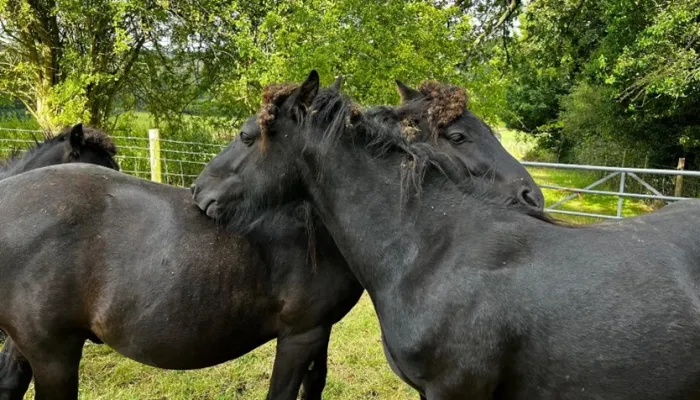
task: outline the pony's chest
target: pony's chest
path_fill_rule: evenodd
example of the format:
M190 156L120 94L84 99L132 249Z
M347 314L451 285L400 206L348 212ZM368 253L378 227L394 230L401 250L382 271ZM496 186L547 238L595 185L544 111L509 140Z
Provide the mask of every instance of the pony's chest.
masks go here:
M432 302L427 295L423 301L409 302L394 302L384 307L377 307L382 328L384 351L392 370L406 382L422 391L430 388L440 387L447 393L463 391L465 387L482 387L480 393L487 392L498 383L502 357L507 348L507 339L503 334L503 322L499 320L500 308L488 303L466 299L460 303Z

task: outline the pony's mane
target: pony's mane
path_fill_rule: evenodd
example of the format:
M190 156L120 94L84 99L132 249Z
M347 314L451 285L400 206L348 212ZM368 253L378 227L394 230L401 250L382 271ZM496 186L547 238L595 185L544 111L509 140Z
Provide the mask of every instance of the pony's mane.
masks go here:
M465 89L458 86L442 84L433 80L427 80L420 83L417 91L423 96L407 102L397 109L397 115L401 122L401 129L410 141L426 140L431 136L435 140L442 131L460 117L468 107L469 99ZM427 132L422 132L418 127L420 120L425 120L429 127Z
M13 147L4 160L0 160L0 170L7 170L23 160L25 160L45 149L60 139L49 132L44 134L45 138L44 142L39 142L35 137L33 147L27 149L23 149L20 147Z
M112 138L107 133L100 129L86 126L83 126L83 145L97 149L101 149L108 154L113 157L117 154L117 148ZM64 129L54 137L50 134L46 135L48 140L60 140L59 138L69 135L71 128L69 127Z
M0 160L0 170L6 169L12 166L13 164L21 159L25 152L24 150L18 147L14 147L10 149L5 159ZM32 151L36 149L34 148L26 151Z
M426 116L431 128L433 135L437 135L440 130L448 126L463 114L464 110L468 105L468 97L465 89L461 87L449 85L444 85L432 80L428 80L423 82L419 85L418 89L425 97L428 102L428 107L426 107Z
M305 233L307 240L306 244L307 250L307 262L310 268L315 272L317 268L317 250L319 237L316 233L320 229L326 228L318 222L318 216L312 210L312 206L306 202L298 202L262 212L254 217L248 215L244 216L252 222L243 230L230 222L241 217L230 207L226 208L222 217L217 218L217 222L225 229L235 233L245 235L247 239L255 243L269 245L273 240L277 243L289 242L293 238L299 238L301 232ZM327 234L322 234L320 241L330 236Z

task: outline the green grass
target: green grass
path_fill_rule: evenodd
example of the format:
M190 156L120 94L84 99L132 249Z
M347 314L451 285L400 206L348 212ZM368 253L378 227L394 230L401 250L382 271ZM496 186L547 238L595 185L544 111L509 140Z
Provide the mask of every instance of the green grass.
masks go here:
M155 125L152 117L150 113L146 112L132 112L119 116L116 120L118 126L127 126L131 129L137 132L143 132L144 136L148 130L148 129L153 128ZM110 124L114 124L115 120L113 116L110 120Z
M122 400L130 399L262 399L266 393L273 363L274 343L270 343L240 358L216 367L194 371L166 371L142 365L121 356L106 346L86 345L81 366L80 399L106 399ZM378 322L369 298L365 295L351 313L334 327L329 353L329 375L324 399L417 399L417 395L394 375L386 363L381 346ZM548 183L572 187L581 187L597 178L593 175L572 171L534 168L529 170L538 183ZM584 210L597 213L612 214L616 210L617 198L591 195L584 195L570 201L565 209ZM501 130L504 145L517 158L521 158L533 145L532 140L511 131ZM641 202L626 200L625 205L625 216L649 211L649 207ZM569 194L551 190L544 190L548 205ZM558 218L578 223L589 223L592 219L562 216ZM145 127L148 123L146 116L137 116L138 122Z

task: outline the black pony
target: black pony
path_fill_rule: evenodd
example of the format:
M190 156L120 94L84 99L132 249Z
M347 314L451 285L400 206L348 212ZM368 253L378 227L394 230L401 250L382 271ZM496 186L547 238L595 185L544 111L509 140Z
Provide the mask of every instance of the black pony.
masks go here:
M24 152L17 150L6 160L0 160L0 180L24 172L41 167L72 162L80 162L94 164L117 170L120 168L114 159L117 150L111 138L101 130L83 126L78 124L62 131L56 136L48 135L45 141Z
M81 162L99 165L118 170L119 166L114 159L117 149L110 137L102 131L97 129L88 127L84 128L81 123L61 131L57 136L47 135L46 140L25 151L15 150L7 160L0 160L0 180L34 169L46 166L72 162ZM5 334L0 330L0 343L5 339Z
M222 152L216 165L228 168L206 169L196 181L195 200L207 214L243 229L270 210L296 200L310 201L353 271L370 296L379 318L386 355L394 371L428 399L700 399L700 201L679 202L646 216L585 227L569 227L553 222L539 210L505 201L479 178L468 179L456 186L450 178L452 163L431 143L411 143L354 111L352 103L342 95L319 89L316 71L287 96L272 99L276 112L264 121L263 135L247 139L251 149L241 158L234 152ZM440 129L438 114L430 126Z
M402 100L402 106L395 109L396 116L401 122L402 130L411 143L432 142L435 147L457 161L457 181L462 180L464 176L473 177L491 181L491 191L496 194L510 196L515 192L515 200L526 206L541 210L544 208L544 197L540 189L522 165L512 157L502 157L505 150L492 129L467 108L468 102L466 91L462 87L444 85L434 81L423 81L416 91L397 80L397 87Z
M125 356L145 364L168 369L188 369L208 367L236 358L277 337L277 350L268 399L295 399L304 380L304 399L320 399L326 377L326 353L331 327L357 303L362 291L327 233L306 225L307 206L288 206L254 228L246 238L230 233L205 216L192 203L189 190L159 184L95 166L74 164L42 168L0 181L0 327L10 336L0 357L0 400L21 400L33 375L37 399L76 399L78 394L78 369L84 340L107 344ZM310 240L316 250L308 252Z

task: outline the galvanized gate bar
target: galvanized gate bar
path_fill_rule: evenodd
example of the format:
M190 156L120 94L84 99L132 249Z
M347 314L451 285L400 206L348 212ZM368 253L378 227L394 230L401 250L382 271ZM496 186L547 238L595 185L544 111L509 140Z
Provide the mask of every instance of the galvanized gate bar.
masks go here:
M640 178L634 173L630 172L631 173L628 173L631 177L641 184L650 191L659 197L663 197L664 195L654 188L649 184Z
M617 216L618 218L622 217L622 210L624 202L624 197L622 196L625 192L625 190L626 172L621 172L619 190L618 200L617 211Z
M673 175L692 176L700 176L700 171L677 170L661 169L624 168L620 167L594 166L590 165L568 164L547 163L541 162L522 162L520 163L526 166L563 169L574 169L592 171L623 172L629 173L631 172L641 174Z
M687 200L692 198L660 195L659 196L655 195L632 193L623 193L607 191L583 189L544 184L539 185L539 187L545 189L559 190L577 193L596 194L600 195L619 196L630 198L651 199L655 199L671 201Z
M578 212L565 210L561 210L555 209L556 210L545 209L545 211L552 213L588 217L606 219L623 219L620 217L615 216L602 214L590 213Z
M589 217L604 219L621 219L625 198L631 198L661 200L667 202L691 199L687 197L667 196L642 179L638 174L650 174L672 176L687 176L700 177L700 171L675 170L671 169L653 169L631 168L552 163L534 162L522 162L523 166L530 167L564 169L588 171L600 171L609 172L606 176L582 189L545 184L540 184L540 188L574 192L544 209L546 212ZM562 204L576 197L580 193L587 193L601 195L609 195L618 197L616 215L608 215L555 209ZM652 194L630 193L625 192L627 174L639 183ZM600 190L594 190L593 188L618 175L620 175L619 191L615 192Z

